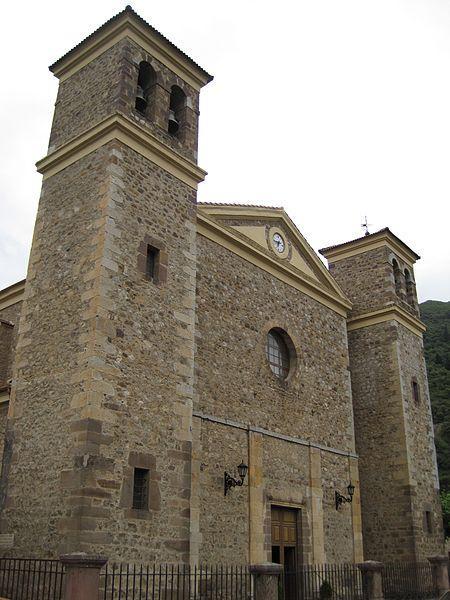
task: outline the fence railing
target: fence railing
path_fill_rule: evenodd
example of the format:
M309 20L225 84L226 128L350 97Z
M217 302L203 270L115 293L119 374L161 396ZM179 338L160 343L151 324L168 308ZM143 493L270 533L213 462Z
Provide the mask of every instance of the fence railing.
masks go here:
M404 562L398 562L394 563L385 563L382 572L382 578L383 592L385 600L421 600L432 599L438 597L438 591L436 588L433 573L432 565L427 562L412 563Z
M282 597L286 600L358 600L363 599L363 588L361 571L355 564L317 564L315 565L305 565L298 568L294 571L285 571L282 576Z
M0 597L8 598L10 600L58 600L62 599L62 595L64 576L64 569L59 560L7 558L0 558Z
M100 600L248 600L253 599L255 590L249 568L245 566L235 567L226 566L152 565L118 564L111 563L105 566L100 572L100 578L94 584L93 594ZM371 600L363 584L366 580L361 571L363 565L345 564L303 565L292 571L285 570L279 580L279 600ZM70 569L57 560L9 558L0 558L0 598L11 600L62 600L65 581L70 579ZM432 564L397 562L378 566L378 578L382 584L384 600L430 600L439 597L436 572ZM254 600L266 600L262 596Z
M157 565L113 564L106 566L100 575L100 592L99 599L104 600L229 600L248 600L251 596L251 576L247 567L213 566L204 565L191 567L187 565Z

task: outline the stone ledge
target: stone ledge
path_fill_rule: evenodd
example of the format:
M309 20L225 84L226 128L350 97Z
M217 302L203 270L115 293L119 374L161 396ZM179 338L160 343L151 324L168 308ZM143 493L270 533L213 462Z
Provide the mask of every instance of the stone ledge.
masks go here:
M98 569L102 567L108 562L108 558L100 555L90 555L81 551L80 553L67 554L60 556L60 560L63 565L72 567L85 568L96 568Z
M283 569L282 565L275 563L271 563L267 563L255 564L249 566L249 572L254 575L260 576L261 575L279 575L282 573Z

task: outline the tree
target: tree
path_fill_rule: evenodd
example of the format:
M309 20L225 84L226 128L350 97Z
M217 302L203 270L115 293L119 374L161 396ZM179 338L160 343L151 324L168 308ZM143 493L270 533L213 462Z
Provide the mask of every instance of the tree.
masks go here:
M443 516L444 530L446 538L450 538L450 491L441 492L441 499Z

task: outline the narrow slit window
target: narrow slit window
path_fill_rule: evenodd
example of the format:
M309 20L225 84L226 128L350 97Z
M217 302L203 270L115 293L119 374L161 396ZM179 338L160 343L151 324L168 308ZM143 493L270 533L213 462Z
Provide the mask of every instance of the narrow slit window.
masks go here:
M140 510L148 510L148 499L149 477L149 469L134 468L133 493L133 508Z
M417 380L413 379L412 382L412 392L413 398L416 403L419 403L420 399L420 389Z
M431 511L425 511L424 520L425 529L426 533L430 534L433 533L432 515Z
M149 245L147 248L146 274L147 279L151 281L156 281L157 277L158 264L159 260L159 249Z

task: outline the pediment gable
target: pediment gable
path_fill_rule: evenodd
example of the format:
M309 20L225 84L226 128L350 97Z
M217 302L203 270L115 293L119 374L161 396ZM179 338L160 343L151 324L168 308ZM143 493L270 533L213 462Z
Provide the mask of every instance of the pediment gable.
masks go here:
M283 208L271 208L258 206L204 204L198 204L198 219L199 233L220 243L220 238L227 247L283 280L290 275L290 281L296 282L295 286L323 302L328 305L339 306L339 312L345 313L350 309L351 304L314 251L289 217Z

